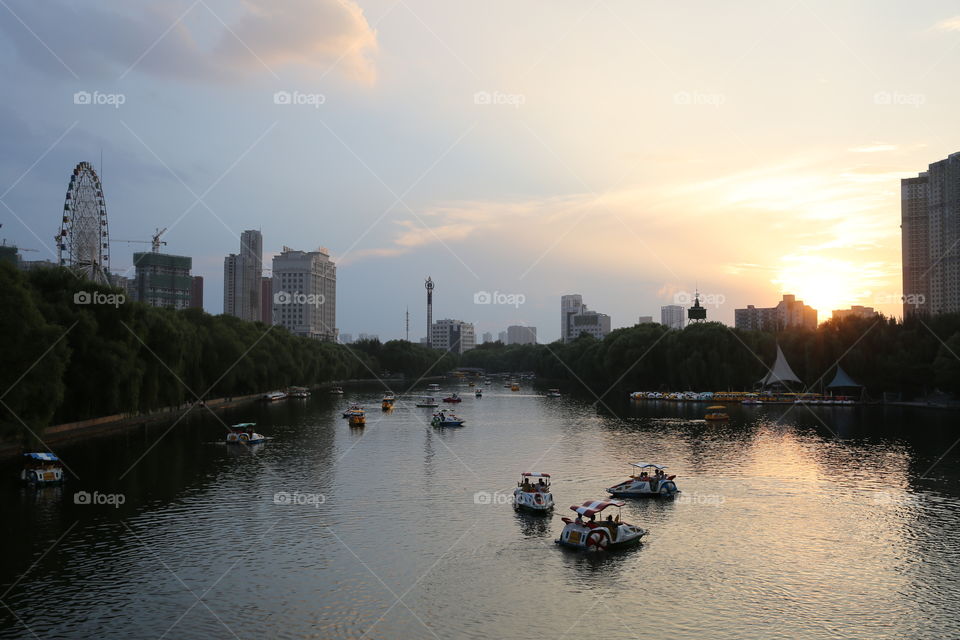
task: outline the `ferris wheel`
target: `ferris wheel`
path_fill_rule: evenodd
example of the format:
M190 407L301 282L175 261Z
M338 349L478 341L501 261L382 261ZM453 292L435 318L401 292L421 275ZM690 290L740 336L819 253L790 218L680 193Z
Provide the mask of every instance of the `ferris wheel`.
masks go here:
M101 182L91 163L80 161L73 170L65 197L61 227L56 239L59 265L72 269L83 278L102 284L109 284L109 229Z

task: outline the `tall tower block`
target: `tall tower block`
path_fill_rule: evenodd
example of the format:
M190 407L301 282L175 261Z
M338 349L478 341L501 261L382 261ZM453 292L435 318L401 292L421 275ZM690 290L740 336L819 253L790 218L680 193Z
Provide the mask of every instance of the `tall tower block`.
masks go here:
M425 286L427 293L427 329L426 338L428 347L432 348L432 300L432 296L435 284L429 275L425 282Z

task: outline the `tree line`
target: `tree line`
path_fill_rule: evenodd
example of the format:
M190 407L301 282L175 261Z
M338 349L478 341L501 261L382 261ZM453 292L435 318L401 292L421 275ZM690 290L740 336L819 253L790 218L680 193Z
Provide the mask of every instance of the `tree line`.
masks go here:
M444 374L456 365L456 357L403 341L360 343L355 348L296 336L285 329L223 315L212 316L197 308L177 311L131 302L116 303L119 290L85 281L68 270L55 268L22 272L4 262L0 264L0 343L3 353L0 380L0 438L11 439L41 432L44 426L121 413L143 413L205 399L253 394L294 385L310 386L337 380L380 377L384 369L411 377Z
M483 344L459 357L405 341L364 340L347 346L295 336L285 329L193 309L177 311L136 303L110 304L107 297L121 292L83 280L68 270L53 268L24 272L0 262L0 345L4 346L0 376L0 437L7 439L42 430L47 425L121 413L143 413L204 399L253 394L294 385L315 385L331 381L399 374L412 379L427 375L443 375L458 366L481 367L489 372L534 371L538 376L590 387L594 392L645 390L751 390L773 363L778 343L806 389L818 390L832 379L837 362L873 396L895 391L908 400L937 390L960 394L960 313L899 322L887 317L833 319L814 329L790 329L776 333L737 330L718 323L693 324L680 331L651 323L615 330L601 341L585 335L569 343L526 345ZM87 293L88 300L74 299L79 292Z
M487 371L532 371L540 376L586 386L600 393L612 388L619 391L650 390L742 391L753 389L775 361L777 343L781 347L790 365L803 384L795 390L819 391L833 380L837 363L872 396L878 397L885 392L897 392L905 399L924 396L937 390L953 394L960 393L960 313L899 322L888 317L831 319L815 329L790 328L777 333L739 330L714 322L692 324L681 330L671 330L660 324L643 324L613 331L601 341L587 335L568 343L524 345L483 344L461 357L462 366L484 367Z

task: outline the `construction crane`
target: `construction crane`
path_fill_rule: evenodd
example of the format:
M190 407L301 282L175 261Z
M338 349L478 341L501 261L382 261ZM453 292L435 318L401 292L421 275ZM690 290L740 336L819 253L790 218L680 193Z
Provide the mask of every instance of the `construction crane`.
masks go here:
M138 243L151 244L152 253L160 253L160 245L165 245L168 243L159 239L168 228L163 229L156 229L156 233L152 237L151 241L139 240L113 240L113 242L134 243Z

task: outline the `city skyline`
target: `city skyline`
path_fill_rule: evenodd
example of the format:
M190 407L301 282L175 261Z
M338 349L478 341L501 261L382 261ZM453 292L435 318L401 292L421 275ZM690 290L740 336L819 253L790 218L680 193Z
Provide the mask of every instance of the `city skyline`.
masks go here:
M695 288L725 302L708 307L709 319L733 325L735 309L794 294L828 318L832 310L860 305L901 316L899 180L958 150L958 142L938 134L950 126L957 61L950 53L959 31L956 6L938 1L905 11L893 2L870 14L876 28L863 30L864 13L815 2L792 9L753 3L739 18L713 6L666 7L651 16L642 7L613 3L606 8L550 7L554 37L532 36L518 25L542 15L536 7L510 6L454 18L445 7L420 1L394 12L389 2L319 2L303 5L205 3L178 21L190 5L152 3L117 13L113 2L92 2L82 30L63 31L65 6L39 4L11 1L0 34L9 54L1 66L14 91L0 111L8 152L0 161L2 237L35 253L30 259L54 258L51 238L70 166L89 159L101 173L113 237L147 239L154 228L168 227L166 252L193 257L193 274L204 277L205 309L221 313L223 256L235 251L243 229L263 229L266 265L285 243L326 244L340 271L340 326L389 338L403 338L405 307L410 306L412 327L425 327L419 287L424 273L440 274L435 314L471 320L480 334L520 323L542 328L541 341L556 340L556 297L578 290L611 317L612 328L627 326ZM474 305L473 296L482 291L525 296L522 305ZM283 27L302 20L330 26L288 42ZM510 53L510 64L486 54L493 31ZM132 250L114 246L113 271L132 268ZM271 27L258 26L246 19L254 8L274 17ZM600 75L575 72L579 58L606 71ZM776 38L765 33L769 25L784 25ZM891 39L905 44L895 56L888 46ZM230 73L214 75L210 58ZM133 33L138 46L114 36ZM352 44L343 54L331 43ZM389 291L378 289L389 273Z

